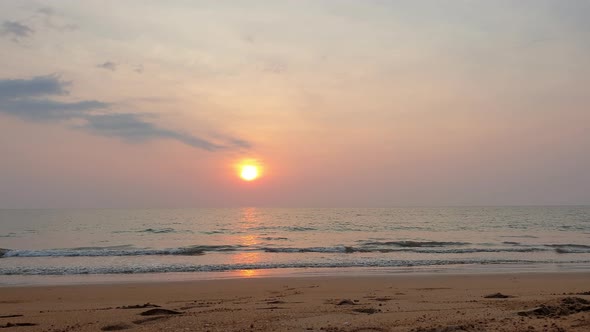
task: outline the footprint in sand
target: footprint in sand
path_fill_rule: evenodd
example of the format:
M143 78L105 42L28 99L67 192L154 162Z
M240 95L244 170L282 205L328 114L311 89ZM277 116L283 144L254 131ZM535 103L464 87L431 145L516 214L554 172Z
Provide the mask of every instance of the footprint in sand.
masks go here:
M139 314L142 316L147 316L166 315L178 315L182 314L182 312L166 309L158 308L156 309L150 309Z
M153 304L152 304L148 302L142 305L133 305L117 307L116 309L137 309L154 308L158 308L161 306Z
M373 327L363 327L352 330L350 331L353 332L386 332L389 330L383 329L385 328Z
M16 314L12 315L6 315L0 316L0 318L8 318L23 317L23 315L19 314Z
M499 299L511 298L515 297L511 295L507 295L500 293L493 293L495 294L491 294L484 296L484 298L491 299Z
M134 320L133 323L137 325L141 325L146 323L158 321L170 318L169 316L155 316L157 317L152 317L138 320Z
M26 327L33 326L37 326L37 324L31 323L11 323L9 322L4 325L0 325L0 328L20 327Z
M115 331L124 330L132 328L132 326L124 323L117 323L119 324L108 325L101 328L102 331Z
M368 308L360 308L358 309L353 309L353 311L361 313L365 313L370 315L373 314L380 312L382 311L380 309Z
M145 316L156 316L143 319L133 321L133 324L140 325L146 323L164 319L169 318L170 315L179 315L183 313L181 312L167 309L163 309L158 306L147 303L143 305L140 305L121 307L118 309L131 309L152 307L156 307L158 308L148 310L141 313L138 315ZM124 323L116 323L118 324L108 325L101 328L102 331L117 331L129 329L134 326Z
M373 299L374 301L383 302L387 302L393 300L393 298L389 297L377 297Z

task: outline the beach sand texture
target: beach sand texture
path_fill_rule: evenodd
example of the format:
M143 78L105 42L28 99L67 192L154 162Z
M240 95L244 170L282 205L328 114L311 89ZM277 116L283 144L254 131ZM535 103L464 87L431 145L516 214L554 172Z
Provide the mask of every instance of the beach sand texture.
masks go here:
M590 273L549 273L544 274L450 275L419 275L265 278L238 279L161 283L135 283L99 285L45 286L10 287L0 288L0 328L4 331L229 331L329 331L333 332L432 331L590 331Z

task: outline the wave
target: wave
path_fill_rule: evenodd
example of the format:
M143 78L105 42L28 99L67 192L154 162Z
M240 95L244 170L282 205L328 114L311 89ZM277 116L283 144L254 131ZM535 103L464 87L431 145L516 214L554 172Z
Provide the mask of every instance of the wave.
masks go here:
M552 244L546 246L555 247L566 247L584 249L590 249L590 245L571 244L570 244Z
M310 253L314 252L319 253L349 253L354 252L352 247L338 246L334 247L312 247L306 248L276 247L268 247L262 248L264 252L277 253Z
M16 237L16 234L14 233L9 233L7 234L0 234L0 238L7 238Z
M455 246L459 246L471 244L466 242L457 242L423 241L385 241L387 242L375 241L371 242L361 241L364 245L383 246L388 246L407 247L411 248L422 247L432 247Z
M294 232L298 232L313 231L317 230L317 228L300 226L289 226L287 227L283 227L285 230Z
M272 231L276 231L297 232L303 232L316 231L319 229L314 227L298 226L276 226L278 225L272 226L271 226L264 225L260 226L248 228L250 231L257 231L261 232Z
M177 233L192 233L192 231L188 230L177 230L173 228L165 227L167 228L150 228L139 230L129 230L113 231L112 233L116 234L125 233L149 233L156 234Z
M455 254L490 253L519 253L553 251L560 254L571 254L590 253L590 245L569 244L526 245L515 242L503 242L504 246L498 246L482 244L478 246L473 245L466 247L469 243L464 242L412 241L402 241L376 242L360 241L365 243L355 246L347 246L343 245L333 246L309 247L259 246L229 245L198 245L176 248L157 249L149 248L139 248L129 245L102 247L86 247L36 250L16 249L0 249L0 258L19 257L86 257L131 256L163 256L174 255L183 256L202 255L208 252L250 252L255 251L271 253L342 253L346 254L361 253L394 253ZM287 238L277 238L270 237L262 239L287 240Z
M570 244L553 244L549 245L546 246L551 247L559 254L580 253L590 253L590 245Z
M325 247L307 247L303 248L291 247L247 247L235 245L219 245L215 246L196 246L177 248L159 249L137 248L130 246L102 247L86 247L62 249L28 250L20 250L0 249L0 258L21 257L96 257L123 256L165 256L174 255L181 256L202 255L208 252L262 251L270 253L386 253L405 252L439 254L451 254L497 252L530 252L552 250L547 248L441 248L437 249L427 248L374 248L343 246Z
M546 244L542 245L538 245L547 248L547 250L553 250L557 253L563 254L574 253L590 253L590 245L572 244ZM534 246L530 245L524 244L517 242L508 241L504 241L503 244L523 247L527 247L531 248Z
M157 229L149 228L144 230L138 231L140 233L152 233L156 234L171 233L176 232L176 230L172 228L165 228Z
M156 273L199 272L220 272L242 270L249 270L295 268L337 268L372 267L376 268L383 267L421 267L455 265L482 265L505 264L525 264L556 263L552 261L510 260L502 259L481 261L483 260L386 260L331 262L306 262L272 263L234 264L200 265L178 264L138 265L110 266L44 266L28 267L22 266L0 267L0 275L69 275L92 274L123 274ZM566 263L588 264L590 261L559 262Z
M390 249L384 248L370 248L362 247L340 246L336 246L334 247L317 247L299 248L267 247L262 249L266 252L273 253L388 253L403 252L424 253L447 254L475 253L496 252L529 252L546 251L551 250L546 248L460 248L438 249L417 248L419 249L401 248Z
M0 258L19 257L98 257L121 256L162 256L173 255L186 256L201 255L208 251L234 251L239 249L235 246L223 246L195 246L178 248L160 249L135 248L131 246L99 247L88 247L61 249L31 250L18 250L0 249Z
M218 234L223 234L227 232L228 231L222 230L214 230L210 231L202 231L198 233L209 235Z

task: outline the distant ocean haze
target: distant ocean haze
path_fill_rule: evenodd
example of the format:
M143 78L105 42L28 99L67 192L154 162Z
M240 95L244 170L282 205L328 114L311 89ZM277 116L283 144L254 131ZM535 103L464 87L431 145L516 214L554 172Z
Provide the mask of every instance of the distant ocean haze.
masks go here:
M379 268L436 267L448 269L505 266L551 269L584 268L590 266L590 207L578 206L555 207L481 207L346 209L275 209L253 208L227 209L160 209L130 210L119 209L51 210L0 210L0 276L39 275L122 274L180 272L204 272L296 268Z

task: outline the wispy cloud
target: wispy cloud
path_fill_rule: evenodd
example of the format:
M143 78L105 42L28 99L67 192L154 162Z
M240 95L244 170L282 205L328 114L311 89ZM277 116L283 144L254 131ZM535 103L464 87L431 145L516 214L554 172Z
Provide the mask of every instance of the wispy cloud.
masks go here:
M23 23L22 21L8 20L5 21L0 24L0 35L10 37L13 41L18 43L22 40L32 36L35 32L35 29L40 29L47 28L59 31L70 31L78 29L78 25L69 23L63 21L63 18L58 15L54 9L50 7L43 7L36 10L31 17L27 19L28 23Z
M134 71L139 74L143 73L144 69L144 68L142 64L138 64L140 65L135 66Z
M193 147L211 151L220 150L228 147L211 142L211 141L176 131L158 127L158 126L143 119L142 115L129 113L121 113L117 114L112 114L90 115L86 116L87 123L80 127L101 136L116 137L133 142L143 142L158 139L170 139L179 141Z
M284 73L287 69L287 65L285 63L278 61L269 61L265 63L261 66L261 70L264 72L275 74L280 74Z
M117 69L117 64L111 61L108 61L101 64L98 64L97 67L100 68L109 70L114 71Z
M281 74L286 72L288 68L288 64L283 58L276 56L265 56L255 60L258 62L257 68L261 71L266 73L277 74Z
M246 148L250 148L252 147L251 143L245 140L233 137L231 138L229 138L228 141L232 143L231 144L237 147Z
M71 83L60 79L57 75L36 76L29 79L0 79L0 113L8 114L29 121L55 121L78 120L84 122L74 127L98 135L118 138L132 142L142 142L160 139L169 139L178 141L193 147L209 151L246 148L250 146L247 141L235 138L219 139L209 139L196 136L176 130L164 128L145 119L148 115L144 113L104 113L114 104L95 100L86 100L71 102L65 102L52 99L58 96L68 94L67 88Z
M56 12L52 7L42 7L37 9L36 13L40 16L45 26L51 29L62 31L70 31L77 30L78 26L75 24L63 22L63 17Z
M22 23L15 21L4 21L0 27L0 34L11 37L13 41L17 42L32 35L34 32L34 30L28 26Z
M38 9L37 8L37 12L41 14L49 16L53 16L55 13L54 9L51 7L42 7Z
M87 112L94 110L105 109L109 107L108 103L92 100L76 102L61 102L48 99L26 99L10 99L6 100L0 99L0 111L26 120L35 121L59 121L77 118Z

